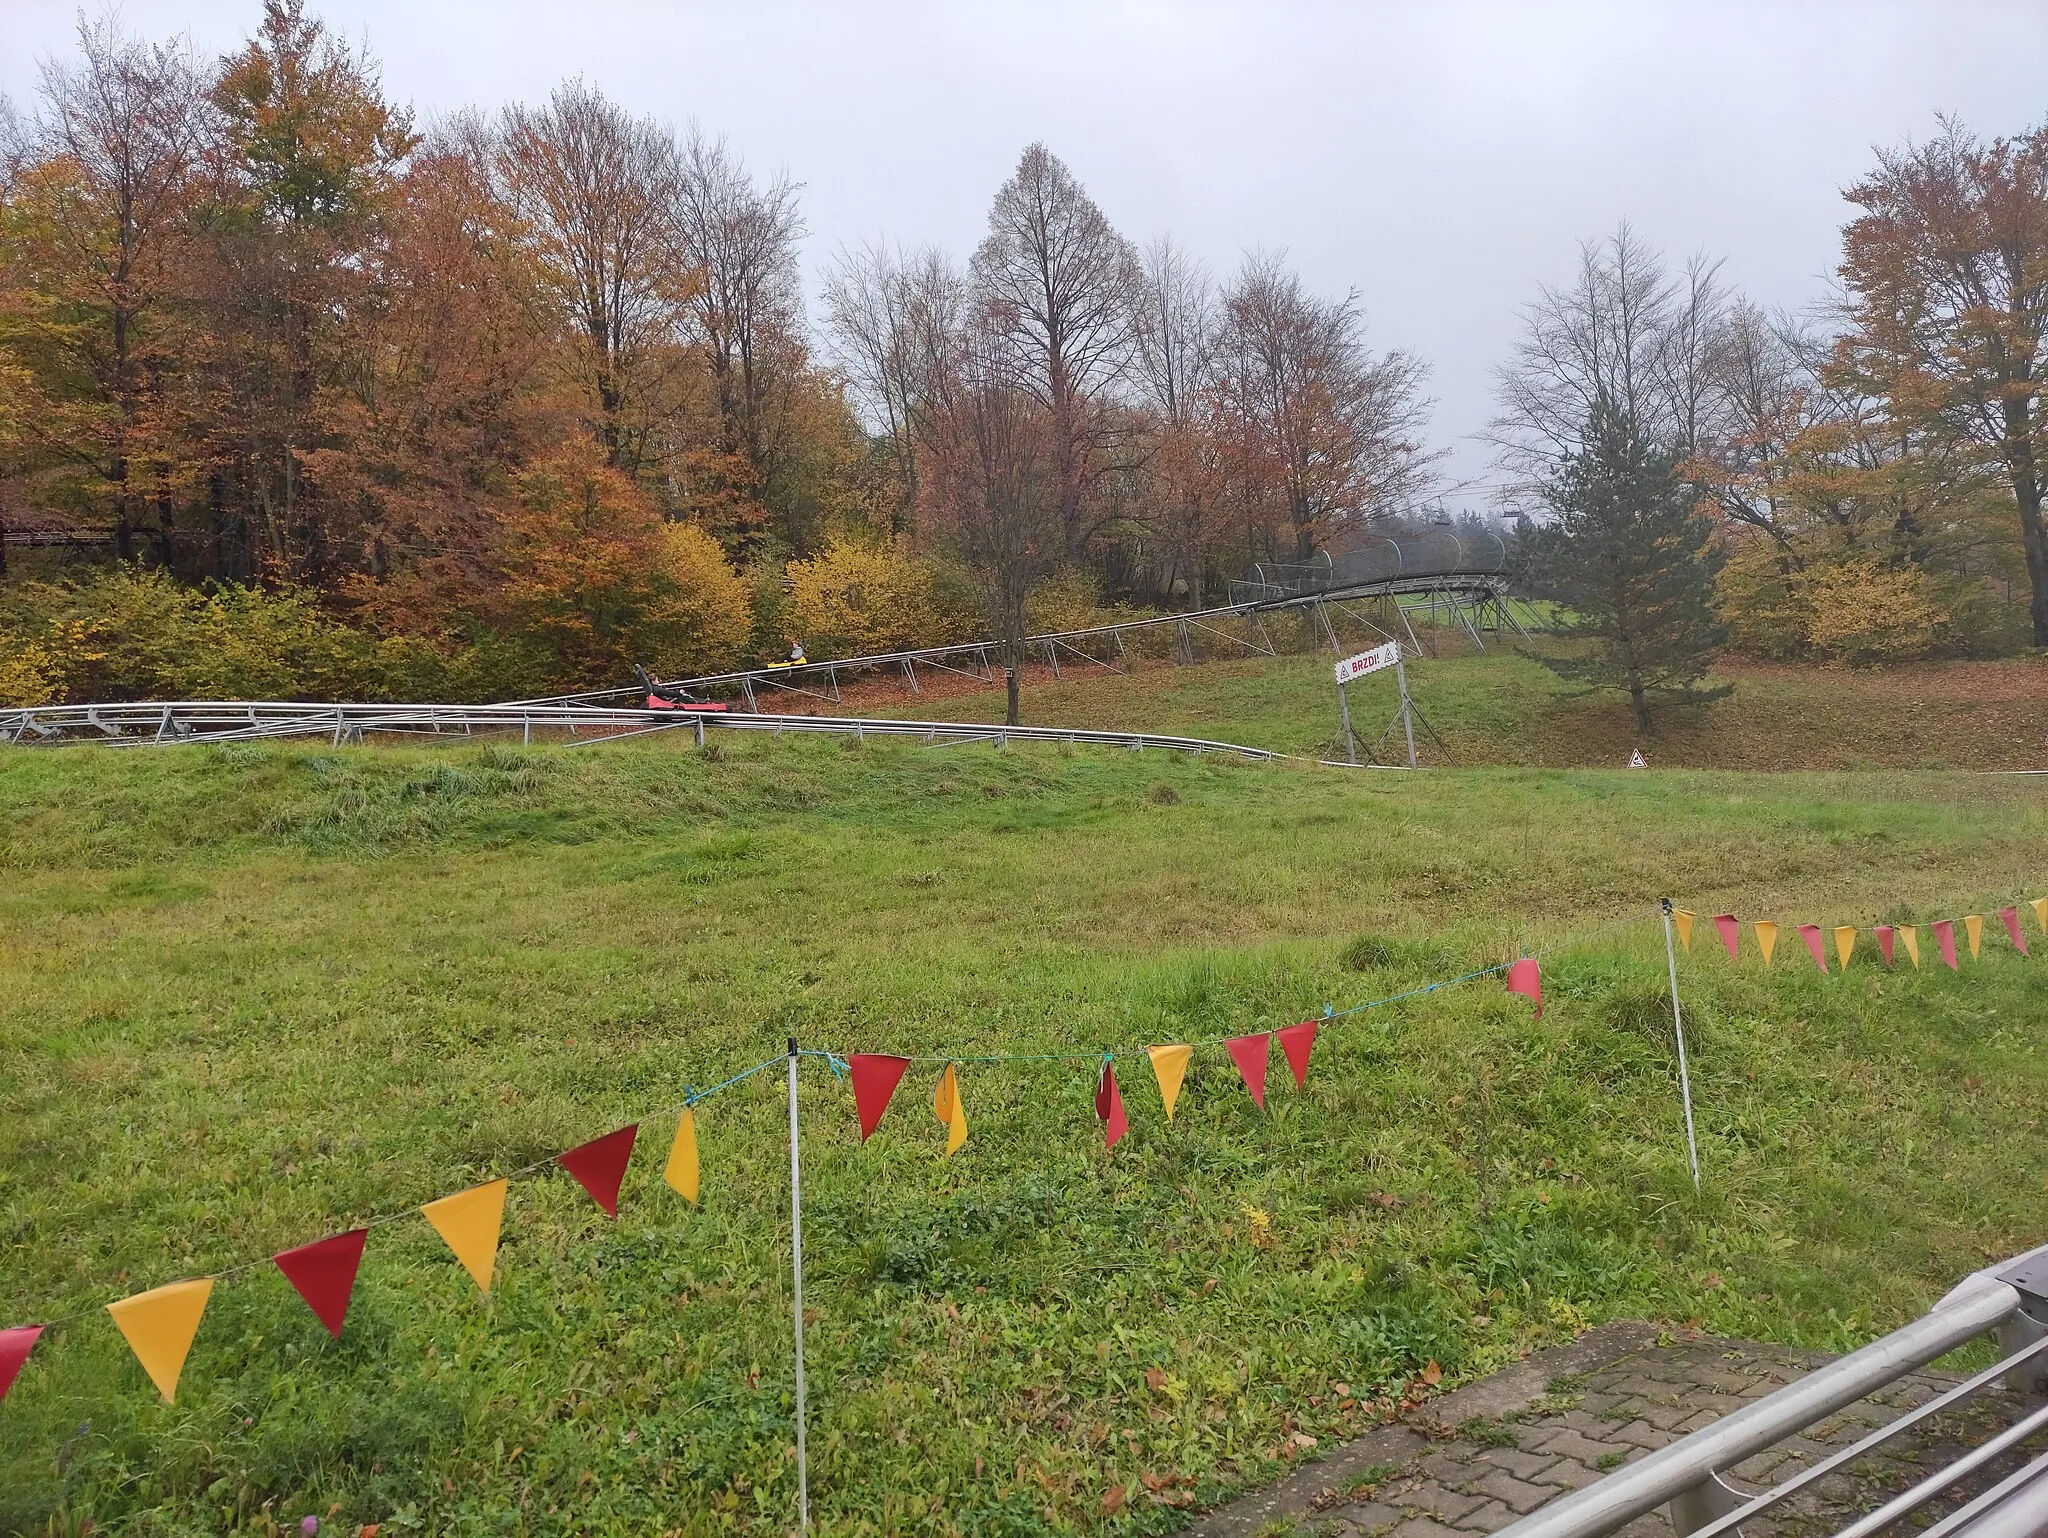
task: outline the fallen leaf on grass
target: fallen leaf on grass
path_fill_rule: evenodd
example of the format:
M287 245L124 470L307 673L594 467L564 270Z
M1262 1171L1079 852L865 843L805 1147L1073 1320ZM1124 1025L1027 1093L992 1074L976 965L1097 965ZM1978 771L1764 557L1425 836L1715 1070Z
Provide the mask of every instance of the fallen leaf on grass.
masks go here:
M1099 1515L1108 1516L1122 1508L1126 1500L1126 1492L1122 1486L1113 1486L1105 1493L1100 1504Z
M1439 1383L1442 1378L1442 1370L1435 1360L1431 1358L1420 1375L1420 1381L1425 1384L1433 1386Z
M1150 1390L1156 1393L1163 1390L1167 1381L1166 1372L1156 1367L1145 1370L1144 1380Z

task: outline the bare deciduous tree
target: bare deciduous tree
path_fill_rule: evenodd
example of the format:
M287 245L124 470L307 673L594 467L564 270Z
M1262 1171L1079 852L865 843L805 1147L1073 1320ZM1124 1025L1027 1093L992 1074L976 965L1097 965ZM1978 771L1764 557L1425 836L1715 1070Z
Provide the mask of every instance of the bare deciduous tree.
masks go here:
M672 205L672 234L678 259L697 274L691 305L698 337L705 348L726 452L743 460L753 476L753 494L777 469L782 425L778 411L790 379L805 363L801 282L796 245L805 233L798 205L798 186L783 175L761 187L723 140L710 140L693 126L682 149Z
M667 133L651 121L633 117L579 78L561 85L541 108L511 107L502 115L497 168L507 199L533 243L562 311L579 337L585 381L596 399L598 432L610 464L634 475L650 455L653 427L668 408L665 377L676 365L690 287L687 272L675 263L668 227L679 181L675 147Z
M974 277L994 304L993 315L1021 362L1015 373L1051 415L1055 427L1062 551L1067 561L1079 560L1090 533L1086 513L1091 443L1090 402L1096 393L1121 376L1129 361L1140 280L1135 254L1066 166L1040 142L1026 148L1013 175L999 190L989 215L989 232L973 258Z
M117 555L132 555L131 459L148 398L157 392L156 349L145 329L173 282L172 252L182 235L210 125L205 83L185 47L125 39L111 18L78 26L80 61L72 67L48 60L41 71L45 111L39 157L69 171L65 210L47 224L51 235L66 248L60 259L69 273L67 296L91 318L80 326L78 310L62 316L51 338L89 374L106 412L97 432L65 434L73 451L86 451L110 493ZM156 553L165 564L171 562L169 501L161 497Z
M829 270L824 289L826 320L842 373L870 426L888 437L898 476L897 533L909 530L919 496L920 443L965 301L965 281L942 253L931 247L906 256L879 244L850 253L842 251Z
M1026 595L1058 559L1061 532L1059 428L1023 371L1002 307L985 299L972 307L952 333L943 371L935 379L929 423L928 474L924 485L928 521L978 579L1001 640L1006 679L1006 722L1018 724Z
M1718 281L1718 263L1696 255L1675 280L1661 257L1624 222L1603 242L1584 242L1573 281L1566 287L1544 286L1524 315L1524 331L1511 361L1495 372L1500 410L1486 433L1510 482L1505 499L1512 505L1540 505L1542 491L1567 457L1581 450L1584 429L1601 399L1625 410L1652 443L1685 459L1711 440L1719 427L1708 415L1715 395L1717 350L1728 301Z
M1280 255L1252 255L1224 295L1225 320L1217 350L1217 389L1240 455L1258 469L1243 481L1272 487L1281 505L1270 523L1285 523L1296 559L1307 560L1327 540L1412 503L1427 484L1433 460L1418 441L1429 403L1421 394L1427 366L1400 350L1376 356L1363 344L1363 320L1355 293L1327 302L1308 293Z

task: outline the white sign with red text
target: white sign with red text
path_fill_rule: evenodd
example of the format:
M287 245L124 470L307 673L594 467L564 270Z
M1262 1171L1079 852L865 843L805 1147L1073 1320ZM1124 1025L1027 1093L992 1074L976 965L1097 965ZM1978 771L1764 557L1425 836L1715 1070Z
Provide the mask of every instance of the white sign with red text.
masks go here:
M1340 685L1385 668L1394 666L1400 659L1399 642L1390 641L1372 649L1338 661L1335 665L1335 680Z

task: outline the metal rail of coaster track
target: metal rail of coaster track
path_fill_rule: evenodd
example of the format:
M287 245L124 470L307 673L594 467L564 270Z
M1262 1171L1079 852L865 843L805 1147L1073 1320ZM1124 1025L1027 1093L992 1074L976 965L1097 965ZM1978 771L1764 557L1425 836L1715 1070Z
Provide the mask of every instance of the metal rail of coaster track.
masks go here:
M1961 1505L1928 1528L1908 1527L1921 1538L2035 1538L2048 1533L2048 1454L2039 1450L2048 1433L2048 1245L1968 1276L1919 1319L1571 1493L1559 1497L1497 1532L1493 1538L1603 1538L1663 1505L1675 1538L1741 1538L1742 1525L1866 1456L1893 1438L1983 1392L2001 1378L2021 1401L2009 1425L1937 1468L1914 1470L1922 1477L1839 1529L1833 1538L1869 1538L1961 1487ZM1765 1491L1745 1492L1723 1477L1745 1461L1987 1332L1995 1337L1999 1361L1865 1435L1852 1445L1803 1466ZM1980 1490L1965 1484L2002 1459L2020 1466Z
M1042 661L1059 678L1063 660L1112 672L1129 671L1127 637L1171 628L1174 660L1192 664L1196 633L1225 641L1251 655L1279 655L1264 617L1290 611L1308 611L1334 655L1343 653L1330 613L1332 609L1381 639L1400 639L1420 653L1430 652L1408 617L1425 611L1433 624L1460 626L1483 651L1483 630L1505 628L1525 637L1529 632L1506 590L1507 546L1497 535L1461 536L1445 533L1403 540L1372 536L1356 550L1303 563L1262 563L1229 585L1229 603L1193 611L1027 636L1022 643L1026 660ZM777 691L832 704L843 703L840 682L860 673L896 672L911 695L919 695L918 667L995 682L1001 641L983 639L950 645L660 680L660 688L701 696L735 695L749 712L759 712L759 694ZM591 703L634 695L637 689L623 687L507 703L522 705ZM1349 606L1361 601L1390 601L1399 635ZM1257 640L1221 627L1231 620L1254 622Z
M433 704L320 704L249 701L182 701L0 709L0 743L57 745L85 742L130 747L184 743L223 743L315 738L337 746L362 742L369 736L446 738L515 733L530 744L536 731L562 733L584 745L680 730L693 734L699 747L712 731L822 734L856 738L903 738L939 747L984 742L1003 747L1014 741L1228 754L1251 760L1277 759L1287 755L1244 745L1168 734L973 723L766 714L704 713L544 703L485 705Z

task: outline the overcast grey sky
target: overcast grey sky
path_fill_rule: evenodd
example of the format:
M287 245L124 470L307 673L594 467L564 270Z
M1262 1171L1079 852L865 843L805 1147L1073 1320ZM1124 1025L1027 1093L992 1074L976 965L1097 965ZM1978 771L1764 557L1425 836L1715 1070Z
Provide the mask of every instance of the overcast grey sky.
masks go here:
M388 90L427 117L464 105L541 98L560 78L579 73L634 110L725 134L758 170L784 168L804 185L810 277L837 247L880 236L967 252L980 236L989 199L1027 141L1045 139L1133 239L1171 230L1224 275L1249 246L1283 247L1319 291L1359 290L1375 345L1407 347L1432 363L1433 441L1451 450L1452 506L1482 504L1490 458L1470 437L1490 416L1490 370L1514 342L1518 310L1541 281L1568 277L1577 242L1625 218L1676 259L1698 248L1726 257L1725 276L1763 303L1800 307L1824 295L1846 209L1839 192L1870 164L1870 147L1926 135L1945 111L1987 134L2015 133L2048 119L2048 3L1963 0L1921 3L1519 4L884 4L636 4L613 0L315 0L314 9L381 59ZM69 48L75 8L36 0L0 0L0 89L30 106L38 58ZM254 26L258 0L126 0L122 23L143 36L187 35L204 55L227 51Z

